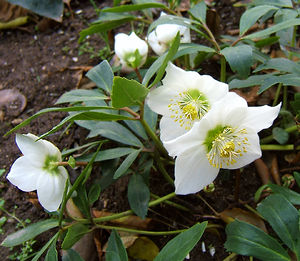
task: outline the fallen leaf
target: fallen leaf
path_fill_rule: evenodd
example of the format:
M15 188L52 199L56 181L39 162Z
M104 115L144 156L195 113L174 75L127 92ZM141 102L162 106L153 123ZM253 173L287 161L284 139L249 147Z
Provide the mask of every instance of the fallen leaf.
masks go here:
M68 215L69 216L73 218L84 218L84 217L80 210L79 209L74 203L71 197L67 202L66 207L66 211Z
M138 237L134 242L127 250L129 256L134 259L152 261L157 256L159 252L159 248L158 247L153 241L146 237Z
M254 162L257 172L261 179L263 185L264 184L268 184L270 181L270 175L269 170L267 166L262 159L258 159L254 161Z
M273 178L277 185L281 185L281 181L279 172L278 163L276 155L274 155L271 162L271 166L270 171Z

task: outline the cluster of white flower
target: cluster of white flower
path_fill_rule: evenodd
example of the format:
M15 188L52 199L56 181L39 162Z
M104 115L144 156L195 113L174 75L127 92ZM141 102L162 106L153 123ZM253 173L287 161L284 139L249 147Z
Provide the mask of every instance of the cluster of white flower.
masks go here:
M176 36L179 31L181 38L180 43L187 43L191 42L190 31L188 27L175 24L161 24L156 27L149 35L147 39L146 38L147 42L139 38L133 31L130 35L123 34L125 33L120 33L115 36L115 44L114 48L117 56L120 60L123 70L129 71L133 69L140 68L146 61L148 53L148 47L147 43L148 42L152 49L157 55L161 55L165 53ZM165 16L166 14L162 12L160 16Z
M220 168L235 169L245 166L261 156L258 132L271 126L274 120L278 115L281 105L274 107L267 106L255 107L249 107L244 99L233 92L228 92L228 85L214 80L211 76L201 75L195 72L185 71L169 63L162 86L150 91L147 100L149 107L154 111L162 115L160 122L161 139L170 156L175 157L175 193L180 194L186 194L198 192L211 183L216 177Z

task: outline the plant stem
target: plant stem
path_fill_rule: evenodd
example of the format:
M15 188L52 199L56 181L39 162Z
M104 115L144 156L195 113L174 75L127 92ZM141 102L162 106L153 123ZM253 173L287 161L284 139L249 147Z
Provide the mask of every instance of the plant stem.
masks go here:
M60 211L59 218L59 226L60 228L62 223L64 211L66 206L67 201L66 197L67 199L67 195L69 182L67 179L65 187L63 194L63 200Z
M158 152L156 151L154 151L154 158L156 162L156 164L159 170L163 176L166 180L168 182L172 185L174 186L174 182L172 178L170 177L163 164L160 158L160 156Z
M279 84L276 91L275 97L273 102L273 106L276 106L278 102L279 97L282 86L282 83L279 83Z
M134 70L140 82L141 84L143 80L143 79L140 73L138 68L134 68Z
M196 196L202 200L209 209L211 209L212 212L217 216L219 216L219 213L205 200L200 194L196 194Z
M224 56L222 55L220 59L221 67L220 77L220 81L225 83L226 81L226 60Z
M270 142L274 139L273 135L269 135L271 136L268 136L260 140L261 145L262 144L265 144ZM297 130L298 130L298 126L296 125L292 125L294 126L289 127L285 129L284 129L287 133L291 133Z
M173 201L166 200L165 203L176 208L184 211L191 212L190 209L186 208L186 207L181 205L177 203L171 202ZM154 195L156 194L151 193L151 196L156 199L160 198L158 197L160 196Z
M77 166L86 166L88 163L89 162L79 161L74 164ZM56 165L59 166L69 166L69 163L64 161L62 162L57 162Z
M202 26L208 34L211 40L211 41L215 47L218 53L221 51L220 47L211 31L207 25L206 23L202 23Z
M287 86L283 86L283 102L282 107L285 111L287 108L287 92L288 88L287 90L288 87Z
M261 145L261 149L264 150L286 150L284 151L289 150L300 150L300 146L295 147L293 144L283 145L279 145L271 144L269 145Z

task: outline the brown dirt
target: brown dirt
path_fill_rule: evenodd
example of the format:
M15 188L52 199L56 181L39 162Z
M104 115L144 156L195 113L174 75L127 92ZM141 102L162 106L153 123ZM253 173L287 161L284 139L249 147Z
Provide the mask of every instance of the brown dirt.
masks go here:
M11 165L20 153L15 143L13 134L6 137L2 136L18 123L32 115L41 109L53 106L58 97L65 92L75 88L78 82L77 77L78 70L74 70L74 66L93 66L101 62L100 58L90 59L88 53L78 56L79 45L77 41L79 37L79 33L96 15L89 1L78 1L71 1L74 18L65 16L62 24L44 22L43 31L35 31L36 23L32 23L22 29L0 31L0 91L7 89L17 90L27 98L27 105L23 111L18 111L19 103L10 103L8 107L2 107L0 117L0 169L5 169L5 174L1 177L0 190L1 198L5 199L5 208L10 212L15 211L16 216L22 220L29 219L33 223L48 216L40 207L31 203L30 198L35 195L22 192L6 181L5 177ZM173 222L174 229L192 225L203 220L203 216L212 215L212 211L207 207L194 195L179 197L178 202L184 205L191 206L195 209L195 214L187 215L181 211L163 205L154 209L161 215L150 212L150 217L156 220L163 220L169 223ZM234 201L235 184L234 173L223 172L217 179L215 192L208 194L200 193L216 210L220 212L229 207L240 205ZM206 246L213 245L216 250L215 257L201 250L201 242L197 245L191 253L190 261L199 260L221 260L228 255L223 248L225 237L223 229L218 232L206 233L201 240L205 242ZM105 200L110 210L115 212L127 209L126 192L127 177L116 183L114 187L101 197L100 207ZM73 127L66 134L61 131L47 137L61 149L66 148L71 148L76 144L84 144L86 131L79 128ZM61 113L44 114L27 126L21 129L22 133L32 133L39 135L44 133L61 121L65 115ZM247 201L251 200L256 190L261 184L256 175L253 165L245 168L241 176L240 199ZM232 8L232 1L218 1L216 8L221 17L222 31L237 28L237 23L241 10ZM160 177L154 176L150 181L155 193L162 196L173 191L168 185L162 185ZM5 233L0 236L0 242L9 234L15 230L16 222L10 218L3 228ZM91 37L90 43L98 50L105 45L99 37ZM217 77L216 64L208 63L203 71ZM0 260L8 260L9 249L0 246ZM41 247L50 236L46 233L36 242L36 248ZM164 244L170 238L152 238L160 247ZM165 230L169 228L160 224L157 229ZM112 1L100 1L102 7ZM225 225L221 220L211 220L218 224ZM73 61L75 57L79 58L77 62ZM83 11L77 13L78 9Z

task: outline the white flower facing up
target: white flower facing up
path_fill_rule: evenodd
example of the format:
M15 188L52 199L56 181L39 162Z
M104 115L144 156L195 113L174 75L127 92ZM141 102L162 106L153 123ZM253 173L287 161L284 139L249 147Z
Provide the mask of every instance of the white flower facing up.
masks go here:
M148 51L148 46L146 42L138 37L133 31L130 35L127 35L123 33L120 33L115 36L115 44L114 46L115 52L118 57L123 68L129 70L135 69L141 67L145 62L147 57Z
M160 25L159 25L148 35L147 40L149 44L153 50L157 55L162 55L169 47L173 40L176 36L179 31L181 38L180 42L183 43L191 43L190 30L188 27L180 25L174 24L162 24ZM167 15L163 12L161 12L161 16Z
M16 142L23 155L14 162L7 176L7 179L21 190L27 192L37 190L38 200L45 209L49 211L56 211L59 207L62 201L63 194L68 176L67 172L65 168L56 164L62 160L61 153L57 147L48 141L42 139L37 141L38 137L32 134L20 135L22 134L16 134Z
M199 121L214 105L214 103L224 97L228 92L228 85L218 81L207 75L201 75L196 72L182 70L171 63L169 63L166 69L166 76L162 81L163 85L153 90L151 90L147 98L147 102L150 108L157 113L163 115L163 116L160 122L160 137L162 141L167 141L175 138L189 131L195 122Z
M248 107L246 101L235 93L228 93L226 97L220 101L199 122L195 123L192 129L187 133L171 141L163 143L171 156L177 156L175 162L175 192L178 194L186 194L195 193L201 190L212 182L216 178L220 168L231 169L236 169L244 166L261 157L261 153L258 132L271 126L274 120L278 115L281 105L274 107L267 106L255 107Z

